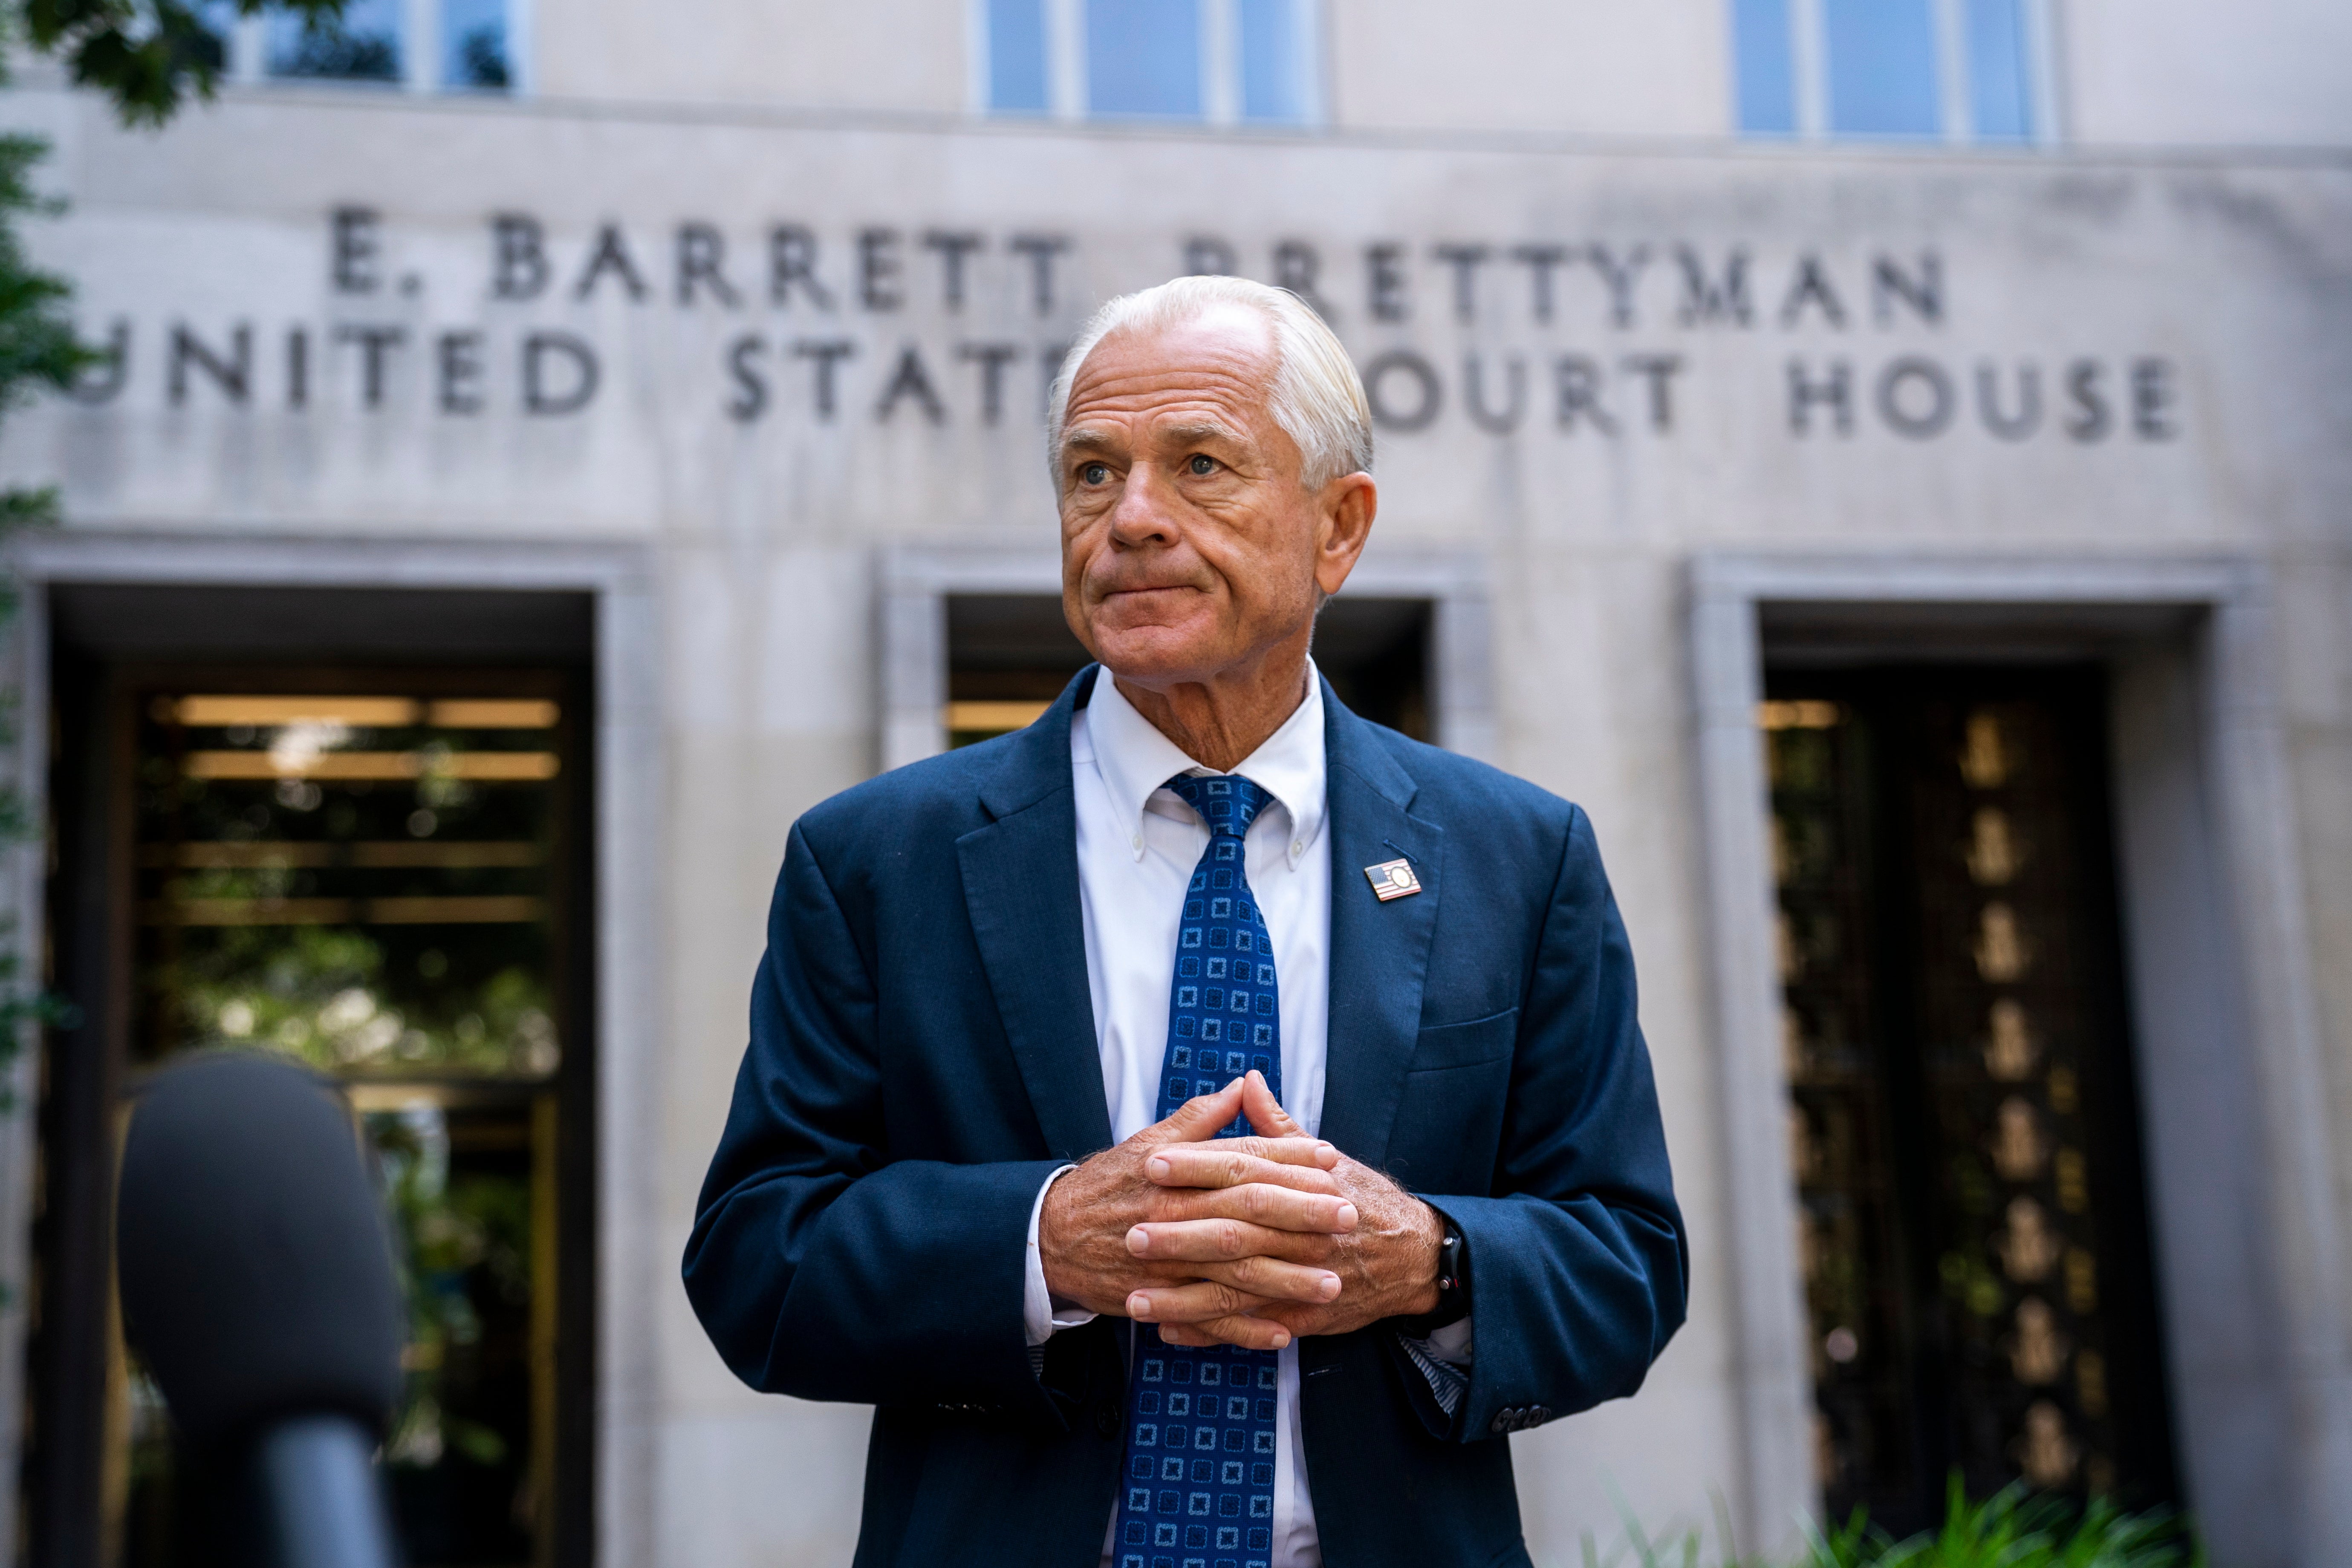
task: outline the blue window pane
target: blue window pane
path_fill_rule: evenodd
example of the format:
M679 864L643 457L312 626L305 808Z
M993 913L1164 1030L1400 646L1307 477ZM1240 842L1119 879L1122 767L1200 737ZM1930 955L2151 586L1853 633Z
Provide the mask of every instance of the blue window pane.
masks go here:
M1044 113L1049 106L1047 49L1043 0L988 0L989 108L997 112Z
M1967 0L1969 69L1974 133L1979 141L2025 142L2033 134L2028 68L2020 0Z
M1305 41L1300 36L1300 10L1297 0L1238 0L1242 79L1242 117L1247 121L1299 123L1307 120Z
M1087 0L1086 16L1089 109L1101 115L1199 118L1202 113L1201 32L1198 0Z
M1935 31L1930 0L1823 0L1830 127L1832 132L1860 136L1934 137L1942 130Z
M506 0L441 0L442 86L482 89L504 89L510 86L506 25Z
M1733 30L1738 130L1748 135L1786 135L1794 133L1797 122L1793 80L1793 59L1788 0L1733 0Z
M397 81L403 76L402 0L351 0L339 21L311 27L297 17L281 15L270 18L267 56L269 73L278 76Z
M216 72L225 73L228 69L230 44L238 18L233 0L202 0L194 8L201 35L192 41L192 47L202 62Z

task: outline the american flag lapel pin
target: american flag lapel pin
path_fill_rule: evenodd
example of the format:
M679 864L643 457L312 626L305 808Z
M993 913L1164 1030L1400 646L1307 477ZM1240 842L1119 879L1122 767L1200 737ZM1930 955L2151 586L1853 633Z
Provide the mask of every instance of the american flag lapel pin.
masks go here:
M1423 890L1408 859L1400 858L1364 868L1364 871L1377 898L1383 902L1416 894Z

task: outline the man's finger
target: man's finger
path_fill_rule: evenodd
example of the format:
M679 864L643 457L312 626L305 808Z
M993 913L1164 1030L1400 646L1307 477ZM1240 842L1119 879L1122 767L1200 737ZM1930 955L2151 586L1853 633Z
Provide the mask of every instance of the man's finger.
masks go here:
M1357 1228L1358 1210L1350 1200L1335 1194L1301 1193L1279 1186L1254 1184L1231 1189L1171 1191L1161 1194L1146 1211L1146 1224L1165 1226L1187 1222L1223 1220L1244 1222L1272 1230L1319 1236L1349 1235Z
M1279 1324L1247 1315L1236 1315L1196 1324L1160 1324L1157 1330L1163 1342L1202 1348L1227 1344L1251 1349L1275 1351L1287 1347L1294 1335Z
M1340 1296L1343 1284L1341 1277L1327 1268L1290 1262L1265 1256L1253 1256L1232 1262L1213 1262L1198 1265L1204 1279L1229 1285L1269 1301L1327 1305Z
M1234 1219L1213 1218L1200 1220L1138 1224L1128 1230L1125 1239L1128 1251L1135 1258L1160 1263L1230 1263L1254 1257L1323 1267L1336 1244L1327 1235L1273 1229Z
M1130 1291L1124 1305L1128 1315L1140 1321L1189 1323L1240 1314L1261 1303L1259 1299L1237 1288L1215 1281L1202 1280L1181 1285L1144 1288Z
M1230 1187L1258 1182L1323 1193L1338 1192L1338 1183L1328 1174L1339 1160L1334 1146L1316 1140L1241 1137L1163 1144L1145 1160L1146 1178L1164 1186Z
M1216 1092L1190 1099L1167 1118L1137 1134L1137 1140L1149 1143L1195 1142L1213 1138L1218 1129L1231 1122L1241 1110L1244 1079L1236 1079Z
M1258 1132L1268 1137L1287 1139L1305 1136L1305 1129L1283 1109L1263 1075L1253 1068L1244 1079L1243 1112Z

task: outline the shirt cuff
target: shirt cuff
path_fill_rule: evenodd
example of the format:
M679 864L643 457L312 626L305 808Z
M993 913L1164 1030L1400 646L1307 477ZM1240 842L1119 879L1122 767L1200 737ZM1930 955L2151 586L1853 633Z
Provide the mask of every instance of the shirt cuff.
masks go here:
M1465 1316L1454 1322L1432 1331L1422 1342L1434 1358L1460 1366L1468 1366L1475 1363L1475 1342L1472 1317Z
M1024 1305L1024 1341L1030 1348L1041 1347L1055 1331L1077 1327L1093 1320L1097 1313L1073 1306L1056 1307L1050 1296L1043 1270L1038 1235L1043 1205L1049 1188L1059 1177L1076 1167L1067 1163L1051 1173L1038 1190L1027 1226Z

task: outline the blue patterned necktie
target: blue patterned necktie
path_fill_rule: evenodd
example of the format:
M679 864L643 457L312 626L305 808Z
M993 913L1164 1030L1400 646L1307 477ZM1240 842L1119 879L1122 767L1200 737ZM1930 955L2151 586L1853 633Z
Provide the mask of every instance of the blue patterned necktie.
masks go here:
M1150 1324L1138 1324L1130 1372L1128 1435L1121 1503L1115 1534L1118 1568L1267 1568L1271 1552L1278 1355L1225 1346L1194 1349L1166 1344ZM1166 784L1207 822L1212 836L1188 886L1179 933L1157 1115L1163 1121L1191 1098L1214 1092L1254 1068L1279 1099L1281 1058L1274 949L1244 872L1244 839L1251 823L1272 797L1245 777L1179 775ZM1253 1131L1239 1115L1215 1136L1236 1136Z

